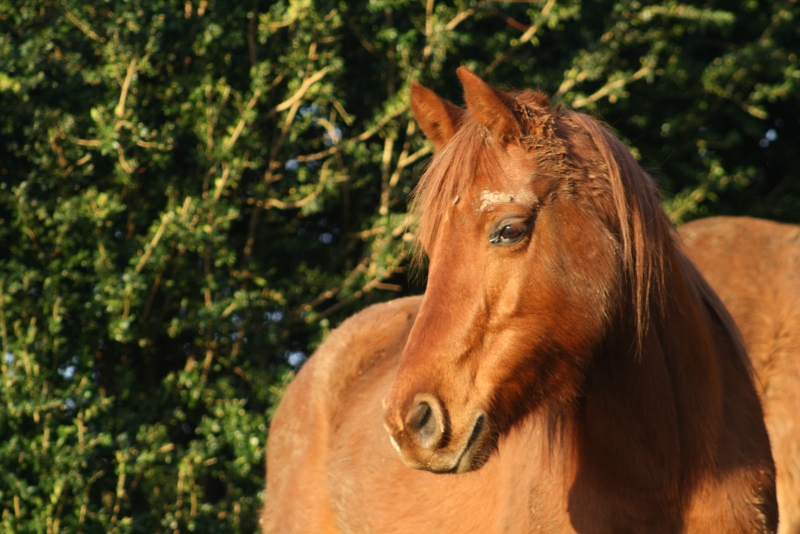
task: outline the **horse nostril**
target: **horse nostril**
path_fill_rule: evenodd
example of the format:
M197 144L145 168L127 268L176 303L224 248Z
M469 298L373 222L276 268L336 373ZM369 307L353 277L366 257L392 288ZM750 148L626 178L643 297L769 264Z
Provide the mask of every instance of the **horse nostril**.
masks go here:
M421 402L418 406L412 422L412 426L417 434L421 438L428 438L435 430L435 421L433 421L431 417L432 413L430 406L427 402Z
M435 447L441 439L443 433L442 420L442 412L441 408L436 400L432 398L428 398L425 400L419 400L412 408L409 413L407 427L417 438L421 446L429 449Z

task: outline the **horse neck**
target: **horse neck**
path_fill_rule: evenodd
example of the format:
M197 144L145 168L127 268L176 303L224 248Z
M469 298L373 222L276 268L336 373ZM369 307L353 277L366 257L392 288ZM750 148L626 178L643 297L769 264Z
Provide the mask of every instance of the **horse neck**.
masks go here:
M665 259L665 291L662 299L650 303L651 319L638 354L632 310L622 310L616 330L596 355L587 377L583 402L576 414L576 438L578 476L591 486L591 482L615 480L620 492L651 493L662 496L664 504L676 503L687 482L699 474L700 466L714 465L713 452L721 426L721 386L718 351L735 349L735 345L715 321L696 286L697 277L679 251L670 246Z

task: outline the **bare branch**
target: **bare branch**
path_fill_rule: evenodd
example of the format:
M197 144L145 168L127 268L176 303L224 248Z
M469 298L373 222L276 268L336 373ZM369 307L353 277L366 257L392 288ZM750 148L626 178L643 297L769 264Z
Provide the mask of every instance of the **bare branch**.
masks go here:
M333 297L343 289L351 284L355 278L365 270L371 257L365 256L343 281L336 287L326 291L317 296L314 300L308 303L301 305L299 309L306 310L311 310L318 305L327 300Z
M478 7L482 6L484 2L479 2L477 6L464 11L458 13L454 18L450 20L444 28L449 31L454 29L462 22L466 19L473 15L476 11Z
M65 7L65 14L81 31L92 39L101 43L106 41L93 31L89 27L84 24L68 10Z
M79 145L83 146L92 147L99 147L101 143L97 140L74 139L74 142Z
M126 76L122 85L121 92L118 105L116 106L115 115L120 119L124 118L125 105L131 81L136 69L137 58L135 56L130 62L126 74ZM122 125L122 121L118 121L116 125L116 130L119 130Z
M57 141L59 134L54 134L50 139L51 146L52 150L56 153L59 167L63 170L68 166L68 164L63 154L63 151Z
M398 164L398 167L402 168L412 164L420 158L425 156L431 152L432 152L432 144L428 143L422 148L409 156L405 158L401 158Z
M258 0L254 0L252 10L248 14L248 22L247 39L251 68L257 64L256 45L256 38L258 18Z
M135 169L130 165L125 157L124 151L121 145L117 141L115 144L117 149L119 162L122 167L127 173L131 174Z
M275 208L283 210L301 208L319 196L322 191L327 180L328 170L328 162L326 161L321 168L319 181L314 191L305 197L299 200L291 202L285 202L275 199L267 199L260 204L266 209Z
M422 63L426 62L432 51L431 43L430 43L433 31L433 26L432 17L434 4L434 0L427 0L426 7L426 17L425 30L426 44L423 51Z
M363 141L371 137L381 129L386 124L391 120L400 115L408 110L409 105L407 104L381 118L376 125L357 136L323 151L317 153L299 156L296 159L301 162L315 160L323 158L333 154L339 151L343 148L351 144L359 141Z
M243 113L241 118L235 129L233 134L226 144L225 148L228 149L232 148L242 131L245 125L246 121L245 113ZM257 89L254 93L251 99L247 105L245 111L249 111L252 110L257 100L261 94L261 91Z
M555 4L555 0L548 0L539 15L538 20L531 25L519 39L516 45L511 46L504 54L499 57L487 68L487 72L492 72L495 68L523 45L532 39L548 15Z
M348 114L343 107L339 101L335 98L331 98L331 101L334 107L345 122L348 126L352 126L354 121L353 117Z
M368 52L374 56L379 59L383 59L371 43L366 40L356 26L354 22L345 11L340 11L343 18L361 44Z
M588 97L579 99L572 103L572 108L579 108L596 101L607 95L613 90L624 86L628 83L635 81L643 77L653 70L649 64L638 70L638 71L628 78L622 78L606 84L606 85Z
M168 222L172 220L173 216L173 212L169 212L163 215L161 223L155 235L151 241L147 246L135 269L135 274L139 274L149 258L153 250L157 245L161 238Z
M276 112L281 112L288 109L301 99L312 85L324 77L329 70L329 67L325 67L313 75L305 79L299 89L288 99L277 105L269 115L272 115Z
M394 139L391 135L387 135L384 144L384 150L382 158L381 170L382 178L382 188L380 205L379 210L379 215L388 215L389 200L391 189L389 185L389 168L393 152L394 144Z
M215 201L219 199L225 184L229 176L230 172L230 166L226 162L222 162L223 172L215 190L214 197L213 197Z

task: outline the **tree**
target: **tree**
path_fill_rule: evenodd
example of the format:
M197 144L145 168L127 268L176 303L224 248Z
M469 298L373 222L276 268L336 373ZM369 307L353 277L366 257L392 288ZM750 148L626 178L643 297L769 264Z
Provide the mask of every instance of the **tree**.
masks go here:
M0 1L0 182L0 331L3 345L0 423L0 502L2 529L9 532L255 531L263 478L263 460L269 413L296 369L335 323L368 303L423 290L423 279L406 274L414 234L406 203L430 150L407 109L410 83L417 80L460 103L455 68L463 63L497 85L542 88L563 104L601 116L622 135L665 190L665 204L677 222L708 213L744 213L800 221L800 176L792 150L799 141L797 3L774 1L700 4L557 0L527 2L291 1L237 3L155 0L90 2Z

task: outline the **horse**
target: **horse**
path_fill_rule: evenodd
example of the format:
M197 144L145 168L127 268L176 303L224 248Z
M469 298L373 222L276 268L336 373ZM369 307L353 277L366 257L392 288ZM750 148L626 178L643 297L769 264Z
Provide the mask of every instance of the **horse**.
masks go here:
M779 534L800 534L800 227L745 217L715 217L691 222L679 228L685 251L717 293L740 329L746 348L758 377L756 384L764 405L766 425L770 436L777 474L777 495L780 514Z
M778 524L774 462L752 371L734 323L718 297L681 250L679 240L658 201L655 185L622 143L591 117L550 104L546 95L536 91L505 92L491 86L463 66L457 70L467 108L458 107L418 84L411 87L411 107L417 122L434 147L434 155L415 191L412 207L418 217L415 233L419 256L428 260L426 293L375 305L348 319L325 340L288 387L272 421L268 440L266 502L261 518L264 533L438 533L545 532L564 533L647 532L652 533L775 532Z

